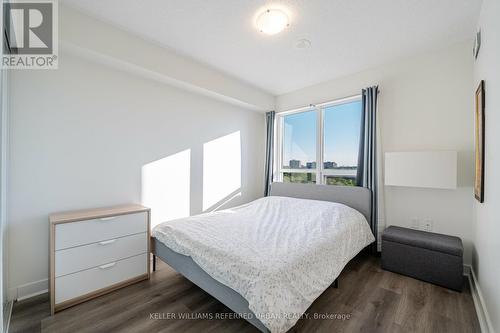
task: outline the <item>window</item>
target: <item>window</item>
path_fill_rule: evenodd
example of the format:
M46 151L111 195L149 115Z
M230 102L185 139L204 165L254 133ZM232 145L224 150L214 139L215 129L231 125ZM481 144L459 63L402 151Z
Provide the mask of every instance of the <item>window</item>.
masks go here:
M316 143L317 127L316 112L313 110L292 114L283 118L283 136L282 143L283 153L281 161L281 167L283 171L282 177L282 181L287 182L310 183L316 183ZM315 172L308 172L313 169ZM295 171L293 172L284 172L286 171Z
M293 172L283 172L283 182L302 183L316 183L316 174L311 172L307 173Z
M278 181L298 183L314 183L321 184L355 186L358 161L361 119L361 101L360 96L349 98L320 105L282 113L277 115L277 133L278 137L276 150L278 171L276 177Z

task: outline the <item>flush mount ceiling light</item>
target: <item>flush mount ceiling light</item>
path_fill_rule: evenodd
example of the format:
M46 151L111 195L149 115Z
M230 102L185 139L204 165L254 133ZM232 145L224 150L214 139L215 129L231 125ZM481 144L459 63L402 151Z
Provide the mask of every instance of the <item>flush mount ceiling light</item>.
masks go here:
M258 16L256 21L256 25L259 30L260 31L266 34L273 35L278 33L284 30L289 24L289 19L287 14L283 11L279 9L267 9Z

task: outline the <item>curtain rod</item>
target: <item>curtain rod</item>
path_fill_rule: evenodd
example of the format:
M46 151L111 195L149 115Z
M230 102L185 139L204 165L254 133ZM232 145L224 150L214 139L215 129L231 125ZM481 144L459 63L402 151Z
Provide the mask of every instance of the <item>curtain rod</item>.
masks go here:
M355 94L357 95L353 95L346 97L342 98L319 103L315 104L309 104L309 105L296 108L283 111L277 113L283 114L290 113L294 113L302 110L306 110L312 108L319 107L331 104L341 104L353 99L355 99L361 97L361 94Z
M310 107L319 107L330 104L341 104L352 99L357 99L355 98L361 97L362 94L356 94L354 95L353 95L337 99L319 103L313 104L309 104Z
M293 113L302 110L306 110L310 108L320 107L323 106L331 104L341 104L352 99L354 99L362 96L362 94L356 94L354 95L353 95L337 99L319 103L313 104L312 103L306 106L304 106L296 108L278 112L276 112L282 114L287 113ZM377 96L381 92L379 88L377 91Z

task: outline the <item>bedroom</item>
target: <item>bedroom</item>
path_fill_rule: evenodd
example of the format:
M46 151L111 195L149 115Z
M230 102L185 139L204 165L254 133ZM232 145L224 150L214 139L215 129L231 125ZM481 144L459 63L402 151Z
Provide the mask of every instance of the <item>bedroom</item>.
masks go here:
M498 141L500 4L498 0L380 1L212 1L62 0L20 5L17 1L3 1L2 101L0 174L2 321L7 332L122 331L322 331L467 331L500 332L499 239ZM28 44L52 45L44 62L31 67L17 60L32 60ZM135 270L117 273L128 259ZM323 214L336 216L334 224L325 224ZM268 277L258 288L256 275ZM290 307L303 291L304 300ZM291 299L280 306L284 294Z

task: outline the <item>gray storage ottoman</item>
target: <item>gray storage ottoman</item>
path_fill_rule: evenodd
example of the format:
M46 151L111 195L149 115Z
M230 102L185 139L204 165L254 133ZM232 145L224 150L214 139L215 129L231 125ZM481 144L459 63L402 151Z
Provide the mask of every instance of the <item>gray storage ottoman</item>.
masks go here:
M382 234L382 268L387 270L406 275L452 289L461 291L463 282L463 247L461 239L457 237L393 226L389 226Z

